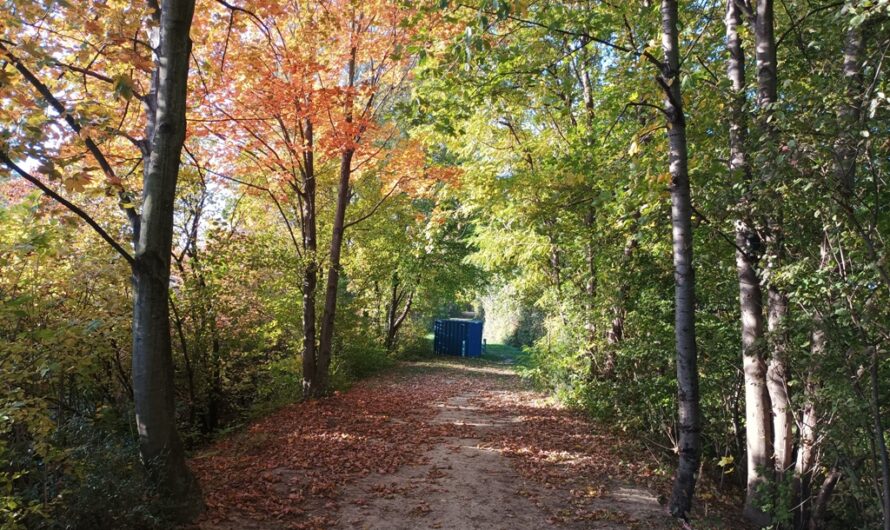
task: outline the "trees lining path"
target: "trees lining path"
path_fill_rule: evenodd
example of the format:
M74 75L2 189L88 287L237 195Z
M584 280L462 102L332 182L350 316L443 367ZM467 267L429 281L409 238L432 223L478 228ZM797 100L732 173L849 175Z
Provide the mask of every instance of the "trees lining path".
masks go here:
M203 529L265 528L538 528L552 526L571 528L671 528L676 525L659 502L669 489L669 478L656 473L656 465L639 446L589 422L580 414L565 410L533 391L506 364L478 360L440 359L402 364L390 372L358 384L349 391L318 401L289 405L212 446L192 461L203 485L209 511L198 525Z

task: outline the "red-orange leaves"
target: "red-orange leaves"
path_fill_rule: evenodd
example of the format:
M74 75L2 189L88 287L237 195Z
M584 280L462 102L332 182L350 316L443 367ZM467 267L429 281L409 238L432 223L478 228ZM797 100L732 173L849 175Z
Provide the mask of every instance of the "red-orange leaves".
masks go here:
M344 0L281 0L251 3L247 11L235 11L212 17L206 28L208 46L196 51L203 75L193 77L194 101L202 101L191 109L192 132L209 140L203 144L211 151L215 166L247 182L269 189L292 193L306 172L312 171L321 183L333 180L342 151L355 150L353 168L358 179L372 171L381 175L381 188L400 180L414 180L430 174L424 171L424 153L415 146L403 147L408 138L385 123L387 113L406 86L415 57L407 52L421 30L440 23L432 17L421 18L407 3L378 0L359 2Z
M324 519L307 520L303 511L332 501L347 480L373 473L392 473L402 466L419 462L428 448L446 436L468 435L469 427L431 422L436 413L433 403L470 388L472 381L448 382L408 376L402 374L359 384L349 392L327 399L290 405L254 424L243 433L217 443L190 463L201 481L208 509L206 522L247 519L286 521L290 527L328 527L332 521ZM409 403L425 405L405 406Z

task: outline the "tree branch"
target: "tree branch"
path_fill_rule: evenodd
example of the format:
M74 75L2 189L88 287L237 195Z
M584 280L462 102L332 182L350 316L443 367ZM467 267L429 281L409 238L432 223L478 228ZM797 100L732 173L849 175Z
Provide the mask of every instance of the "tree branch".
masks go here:
M631 102L627 103L627 106L642 107L651 108L661 112L664 116L669 117L667 111L662 107L658 105L650 103L646 101L639 101L635 102Z
M89 136L81 135L82 127L66 109L45 84L36 77L1 41L0 50L21 74L41 95L76 133L82 137L85 145L96 160L108 180L113 185L119 188L120 206L126 214L133 230L135 241L138 237L141 219L132 204L132 198L127 192L123 190L121 181L116 176L111 166L98 146Z
M64 63L60 61L54 61L52 64L60 68L76 72L88 77L110 84L114 84L115 80L109 76L93 71L88 68L80 67L75 65ZM137 100L143 100L146 96L134 90L131 92Z
M399 179L393 186L372 208L369 212L350 222L344 224L344 230L355 225L360 223L374 215L379 208L396 190L402 179Z
M81 209L45 185L37 178L30 174L12 161L5 152L0 151L0 161L13 171L42 191L46 195L51 198L82 219L104 240L116 251L124 258L131 267L135 264L134 258L91 217Z
M785 38L792 32L797 30L799 25L805 21L809 17L822 11L843 6L845 2L835 2L828 4L813 8L799 19L791 23L788 29L787 29L780 35L776 41L777 50Z
M272 32L263 20L253 12L247 9L230 3L224 0L216 0L217 3L230 10L232 13L239 12L243 13L249 17L257 26L267 39L270 45L274 48L274 44L272 38ZM228 45L228 39L225 44Z
M714 225L711 221L692 205L690 205L692 212L708 225L722 238L743 255L753 259L753 256L749 252L742 248L730 237Z
M634 55L636 57L642 57L648 60L652 64L660 69L664 67L662 61L658 59L646 50L641 51L614 43L608 40L591 35L585 31L571 31L552 27L536 21L522 18L514 15L508 15L507 19L527 25L536 27L564 35L580 38L584 38L615 50ZM469 5L458 3L458 7L474 10L489 15L496 16L496 13L486 11Z
M199 164L197 159L188 148L184 146L185 153L192 159L192 165L197 169L213 175L245 186L260 191L266 192L272 200L276 207L284 223L298 255L302 257L300 246L297 241L291 225L280 203L273 193L271 189L244 181L240 179L217 172Z

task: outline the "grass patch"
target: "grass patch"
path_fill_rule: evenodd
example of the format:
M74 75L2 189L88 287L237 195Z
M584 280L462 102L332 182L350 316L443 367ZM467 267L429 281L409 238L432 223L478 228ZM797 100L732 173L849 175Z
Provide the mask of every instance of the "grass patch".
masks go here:
M482 359L503 364L511 364L515 366L526 368L531 367L531 361L530 356L527 352L509 345L496 343L490 343L485 346L485 351L482 356Z

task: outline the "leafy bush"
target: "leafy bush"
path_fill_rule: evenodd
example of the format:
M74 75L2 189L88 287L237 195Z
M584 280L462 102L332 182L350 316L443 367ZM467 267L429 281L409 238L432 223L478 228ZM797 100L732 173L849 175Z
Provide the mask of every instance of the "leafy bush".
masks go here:
M427 358L433 355L433 336L430 330L432 324L430 320L421 318L409 318L404 325L399 335L394 354L396 358L407 360L422 359Z
M387 352L383 346L371 340L360 341L356 337L356 340L345 343L336 351L332 360L331 375L331 381L334 388L342 389L347 387L353 382L378 372L392 365L393 359Z
M59 494L48 519L40 526L47 528L123 528L144 529L169 528L173 523L171 507L166 506L153 491L151 483L139 461L137 446L132 436L106 431L87 421L75 421L66 428L67 441L72 447L69 459L68 472L61 477Z
M302 398L302 367L300 355L290 354L268 363L259 370L255 394L255 402L249 411L249 416L254 417Z
M33 452L31 444L0 444L0 451L8 470L0 473L0 484L4 488L0 500L0 528L12 530L21 528L40 529L121 528L144 529L169 528L173 523L173 507L165 505L154 492L151 483L139 461L137 444L130 425L131 411L102 408L91 417L74 416L61 426L47 439L42 453Z

